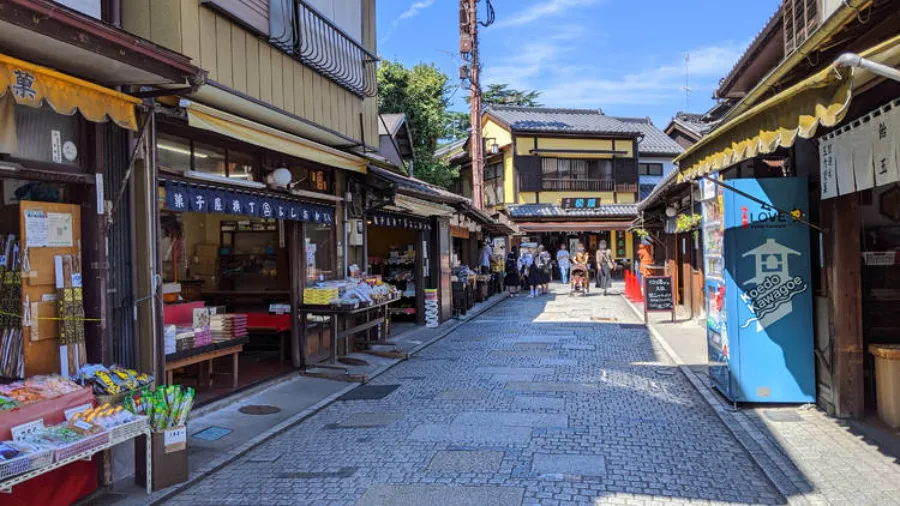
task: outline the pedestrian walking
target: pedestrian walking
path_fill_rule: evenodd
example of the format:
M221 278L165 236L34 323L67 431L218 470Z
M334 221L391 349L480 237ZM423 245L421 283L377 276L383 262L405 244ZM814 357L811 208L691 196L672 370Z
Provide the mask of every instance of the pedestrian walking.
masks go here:
M523 247L520 259L520 262L522 266L522 272L525 283L530 288L529 298L532 298L536 296L536 289L540 282L540 276L538 273L538 269L535 268L535 256L531 249Z
M598 273L597 278L597 288L602 289L604 295L608 295L608 290L611 285L611 281L612 271L615 265L612 257L612 253L611 249L601 247L597 249L596 260Z
M565 244L561 244L556 256L557 265L560 271L560 279L563 284L568 284L570 264L570 256Z
M519 295L520 277L520 267L517 248L513 246L507 255L504 268L505 274L504 283L510 296L514 297Z
M485 275L489 275L491 271L492 251L491 245L490 241L485 241L481 252L480 259L480 264L481 274Z
M549 293L549 284L551 279L552 265L552 258L549 252L545 250L544 246L542 244L538 249L538 255L540 263L541 284L540 289L541 295Z

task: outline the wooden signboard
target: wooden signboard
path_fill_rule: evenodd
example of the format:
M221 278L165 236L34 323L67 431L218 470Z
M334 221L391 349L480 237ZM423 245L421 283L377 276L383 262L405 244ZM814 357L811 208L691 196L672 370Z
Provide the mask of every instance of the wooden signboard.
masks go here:
M647 322L649 312L671 312L673 323L675 320L675 301L672 276L649 276L644 278L644 312L645 322Z
M28 270L22 274L22 288L23 306L27 303L30 311L28 324L24 328L24 350L25 376L61 372L60 354L61 336L63 332L59 312L56 257L69 256L73 262L77 260L76 270L80 272L80 207L76 205L42 202L20 201L20 217L21 243L27 250Z

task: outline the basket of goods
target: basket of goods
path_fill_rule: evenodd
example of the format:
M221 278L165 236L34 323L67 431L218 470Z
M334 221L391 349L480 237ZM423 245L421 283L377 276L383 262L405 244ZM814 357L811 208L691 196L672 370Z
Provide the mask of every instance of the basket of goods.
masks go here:
M136 415L127 410L121 405L115 406L105 403L105 404L76 413L71 417L67 425L73 430L86 436L108 431L110 441L115 442L128 439L125 434L146 428L147 418Z
M0 442L0 481L43 467L50 465L53 461L53 452L50 450L35 444L20 442L7 441L5 442Z
M92 387L98 404L119 404L129 393L154 385L154 379L151 375L140 373L132 369L128 369L118 366L106 367L99 364L89 364L82 367L76 375L75 379L83 385Z

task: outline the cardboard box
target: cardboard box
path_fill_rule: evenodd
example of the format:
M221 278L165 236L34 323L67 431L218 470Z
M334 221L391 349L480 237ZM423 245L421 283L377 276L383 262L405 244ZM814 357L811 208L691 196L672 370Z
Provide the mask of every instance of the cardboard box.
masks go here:
M187 481L189 474L188 469L187 432L186 425L160 432L151 434L152 460L152 490L157 491ZM146 483L146 444L143 437L138 440L135 453L135 480L138 485L144 487Z

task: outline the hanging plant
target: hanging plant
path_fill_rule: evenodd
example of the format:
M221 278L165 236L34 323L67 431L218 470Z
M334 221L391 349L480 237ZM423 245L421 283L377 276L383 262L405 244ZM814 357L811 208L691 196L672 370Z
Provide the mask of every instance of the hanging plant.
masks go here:
M649 231L643 228L639 228L633 231L640 239L645 239L650 236L650 232Z
M700 226L702 220L702 216L698 214L682 214L677 217L675 233L683 233L694 229Z

